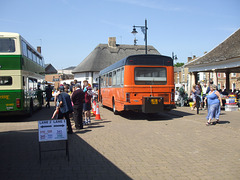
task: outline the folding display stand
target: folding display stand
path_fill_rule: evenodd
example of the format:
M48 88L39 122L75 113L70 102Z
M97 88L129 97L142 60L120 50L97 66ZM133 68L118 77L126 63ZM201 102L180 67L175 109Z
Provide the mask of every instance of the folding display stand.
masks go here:
M56 120L48 120L38 121L38 128L39 146L39 160L41 164L41 154L42 152L61 151L65 150L66 151L66 155L69 162L69 155L68 142L67 131L66 120L64 119L60 119ZM65 142L65 148L42 150L42 149L41 145L44 143L51 143L55 142L58 141Z

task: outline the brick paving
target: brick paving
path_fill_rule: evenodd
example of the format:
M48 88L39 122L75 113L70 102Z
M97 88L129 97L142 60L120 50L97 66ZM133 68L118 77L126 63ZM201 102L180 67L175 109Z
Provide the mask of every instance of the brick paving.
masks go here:
M223 123L207 127L205 124L206 111L200 111L200 115L186 107L182 107L167 113L149 116L143 114L131 113L126 113L116 116L108 108L100 108L101 116L103 120L99 121L92 121L92 125L87 126L84 130L78 131L69 136L70 161L68 162L64 152L53 152L43 153L42 158L42 164L40 164L38 158L37 120L43 120L51 117L52 109L44 109L35 113L32 118L21 118L17 117L5 118L0 117L2 122L0 122L0 172L1 180L10 179L185 179L240 179L240 111L236 112L222 112L221 119ZM52 148L63 145L59 142L46 144L46 148Z

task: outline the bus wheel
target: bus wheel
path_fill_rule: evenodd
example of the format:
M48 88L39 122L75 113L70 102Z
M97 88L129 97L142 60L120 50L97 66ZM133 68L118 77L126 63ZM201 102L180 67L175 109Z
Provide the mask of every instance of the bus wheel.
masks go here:
M116 109L115 106L115 102L113 98L112 105L113 109L113 113L116 115L120 114L119 113Z

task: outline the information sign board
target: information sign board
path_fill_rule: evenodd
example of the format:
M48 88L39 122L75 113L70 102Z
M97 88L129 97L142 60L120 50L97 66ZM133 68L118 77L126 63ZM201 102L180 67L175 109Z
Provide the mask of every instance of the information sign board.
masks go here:
M50 141L67 140L67 133L66 120L64 119L59 119L55 120L44 120L38 121L38 128L39 142Z

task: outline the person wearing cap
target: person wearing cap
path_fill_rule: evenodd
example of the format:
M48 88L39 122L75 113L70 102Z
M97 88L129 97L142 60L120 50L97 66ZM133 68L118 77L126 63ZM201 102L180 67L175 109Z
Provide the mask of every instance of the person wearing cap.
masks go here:
M65 118L67 122L68 129L68 133L71 134L73 133L71 124L69 116L69 114L73 112L73 110L71 100L69 94L68 95L65 91L64 93L64 88L65 87L61 86L59 87L60 93L57 98L58 98L59 105L58 106L59 110L58 119L62 119Z
M82 113L83 109L83 104L85 97L85 93L82 91L81 86L78 82L75 86L75 89L71 97L73 104L74 105L73 108L74 113L73 116L75 124L75 128L78 130L79 129L83 129Z
M92 89L89 85L87 80L84 80L83 83L84 83L84 87L83 91L85 94L85 103L83 105L84 115L85 113L85 119L84 124L90 124L91 122L91 115L90 110L92 109L91 106L91 101L93 93L92 94Z

